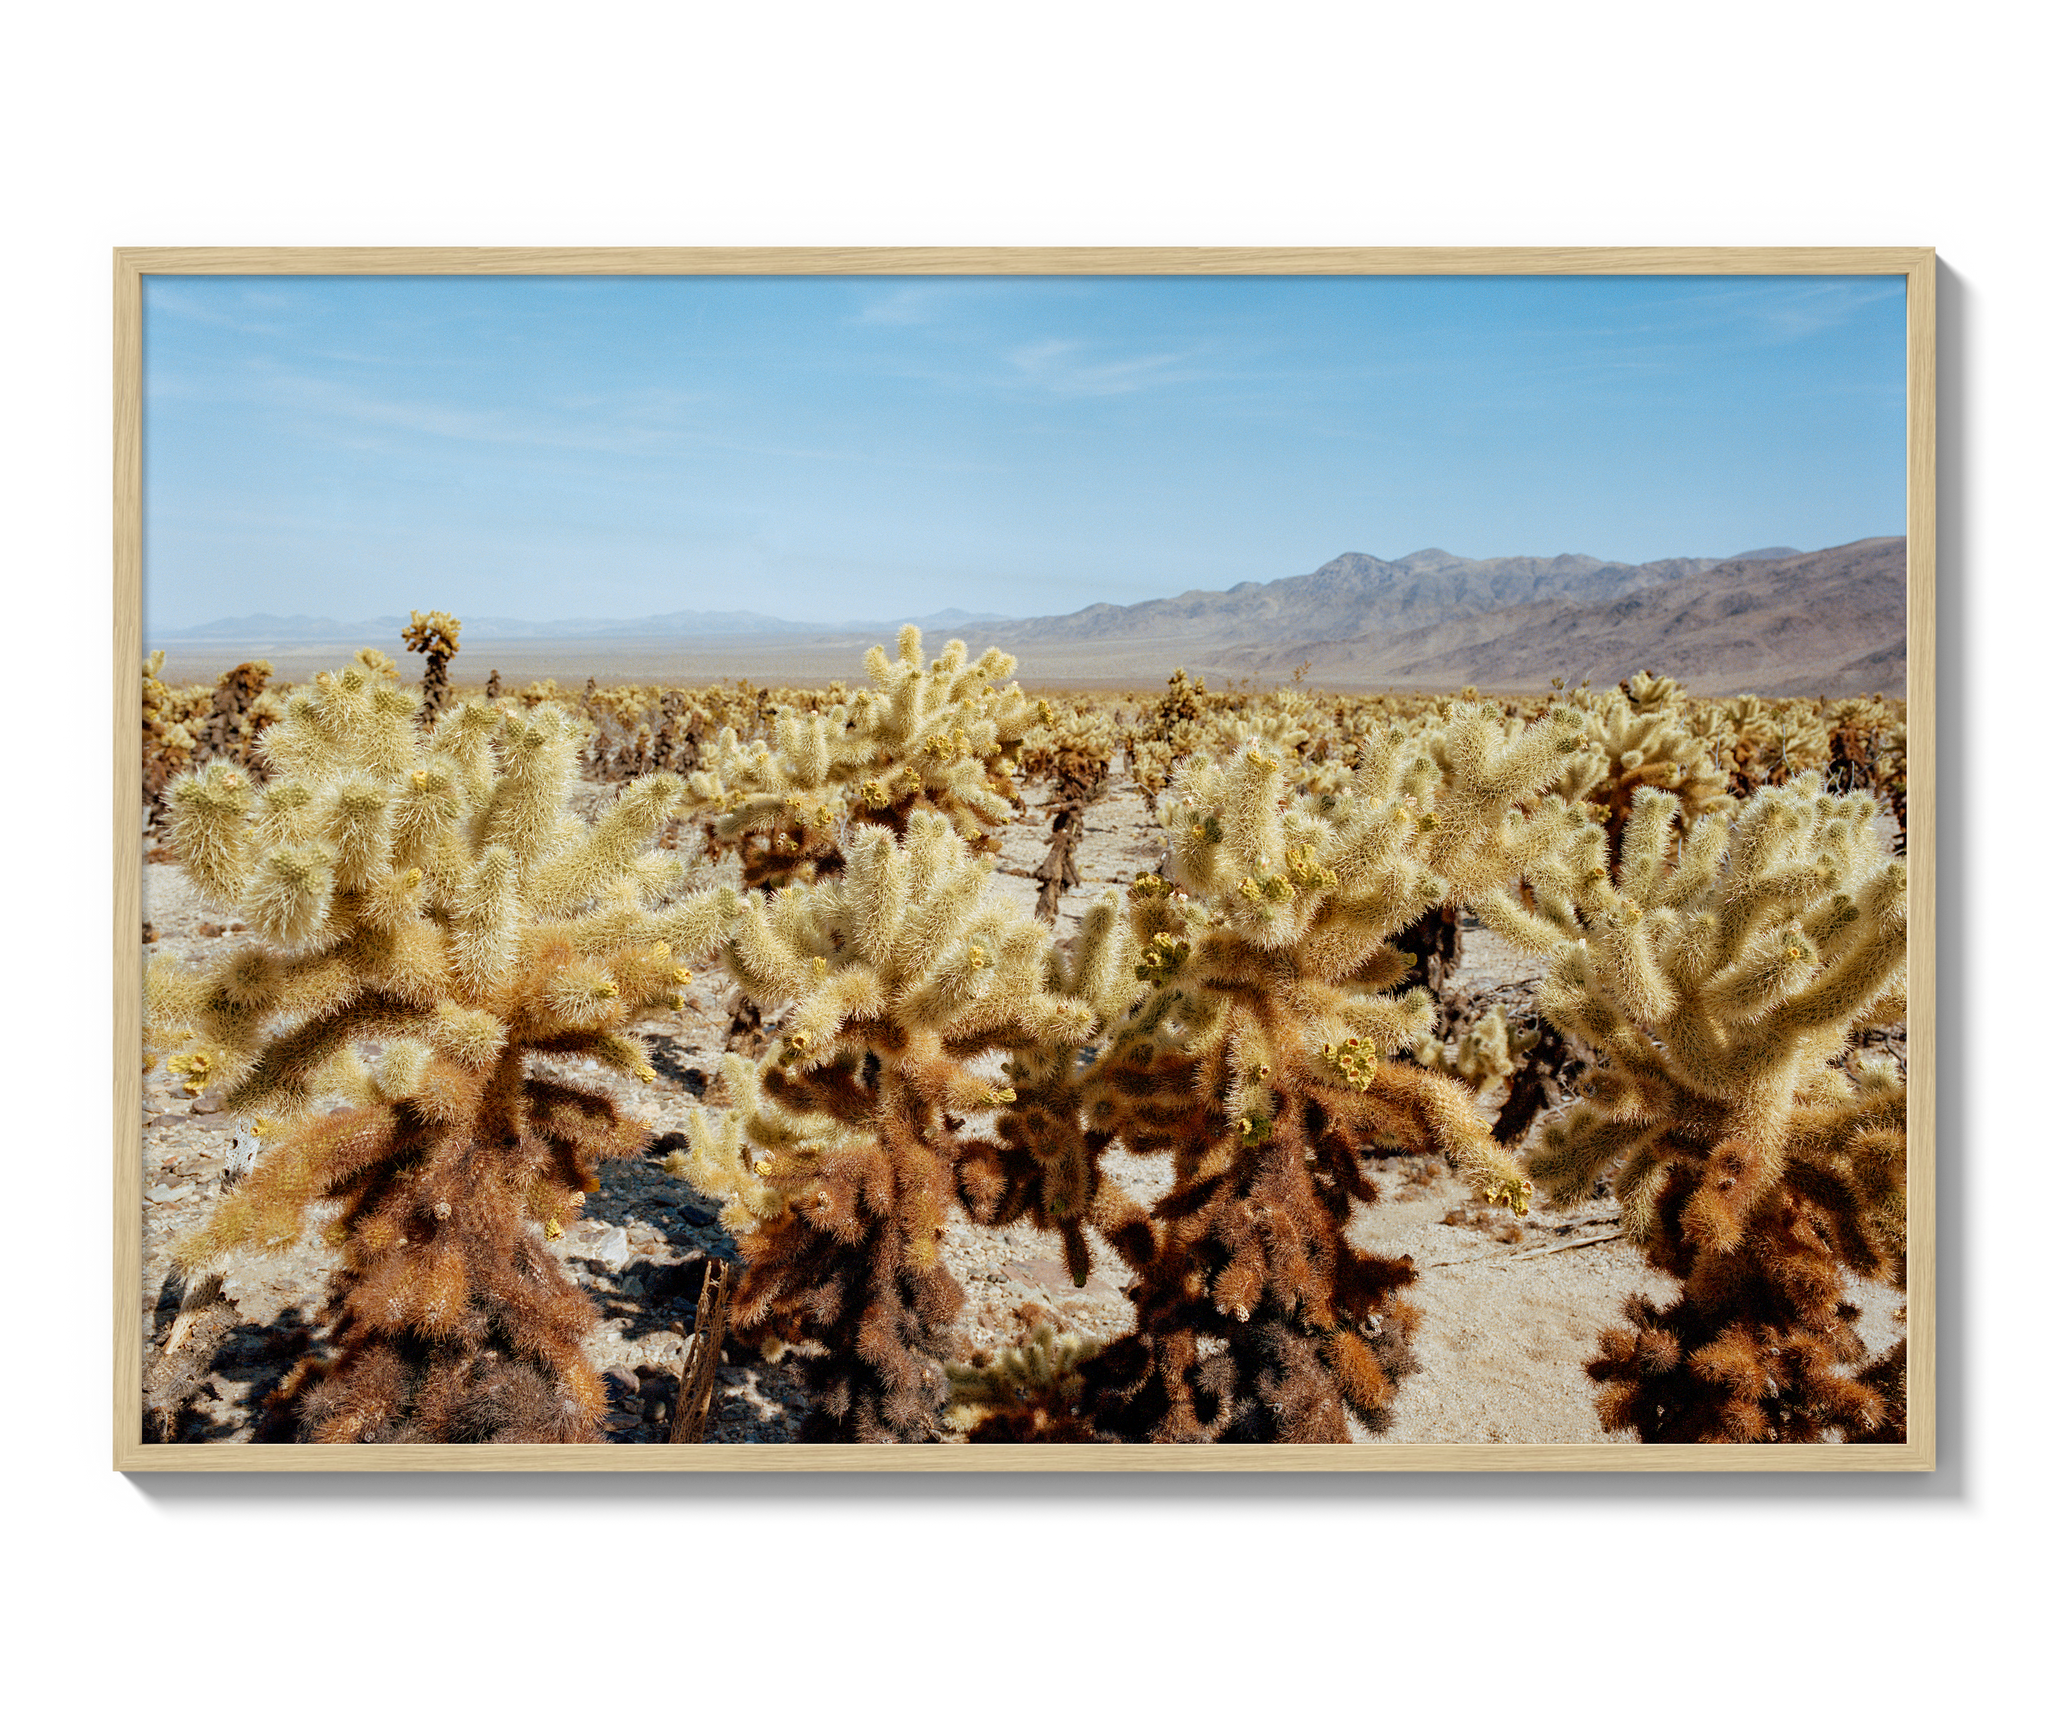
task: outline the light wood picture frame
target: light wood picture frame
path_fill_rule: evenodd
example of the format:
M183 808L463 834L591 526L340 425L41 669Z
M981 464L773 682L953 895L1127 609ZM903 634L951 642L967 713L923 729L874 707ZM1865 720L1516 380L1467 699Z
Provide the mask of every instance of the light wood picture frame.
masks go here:
M111 251L111 986L109 1064L111 1095L111 1468L117 1472L177 1470L657 1470L785 1468L1339 1470L1932 1470L1935 1465L1935 1086L1933 886L1935 851L1935 705L1933 701L1933 588L1935 564L1935 249L1906 246L1411 248L1276 246L933 248L759 246L755 248L502 248L118 246ZM141 1443L141 971L141 846L134 835L141 796L141 474L143 277L173 274L1248 274L1854 274L1901 277L1907 291L1907 720L1913 782L1913 845L1909 854L1909 1012L1914 1073L1909 1084L1909 1440L1903 1444L1785 1448L1365 1444L1248 1449L1241 1446L704 1446L374 1446L362 1448Z

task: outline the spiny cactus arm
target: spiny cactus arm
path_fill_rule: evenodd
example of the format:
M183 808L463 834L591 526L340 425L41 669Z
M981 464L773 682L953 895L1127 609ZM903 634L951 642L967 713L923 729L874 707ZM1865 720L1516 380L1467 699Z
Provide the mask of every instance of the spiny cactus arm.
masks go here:
M1382 1062L1371 1083L1374 1101L1398 1106L1415 1115L1428 1139L1475 1192L1490 1203L1507 1203L1518 1216L1526 1214L1532 1189L1525 1169L1493 1139L1487 1118L1477 1108L1468 1089L1459 1082L1434 1071L1401 1062Z
M1497 889L1477 895L1467 904L1481 923L1527 954L1549 955L1564 941L1575 939L1579 933L1578 919L1568 903L1539 893L1534 911L1525 906L1506 889Z
M181 777L172 783L168 796L171 806L170 839L188 874L208 901L223 908L235 905L247 883L254 860L247 825L250 796L250 781L242 771L225 763L213 763L195 775Z
M152 962L146 979L152 1041L169 1045L196 1037L199 1062L187 1070L187 1090L196 1093L216 1083L236 1084L249 1074L265 1041L266 1026L280 1014L301 1021L341 1015L363 991L366 982L355 964L331 955L283 959L253 945L237 948L203 972L191 973L169 955ZM423 1000L417 994L398 998L407 1002Z
M511 970L521 944L524 920L516 859L508 848L496 846L485 849L470 871L452 905L451 920L453 973L462 991L472 1001L481 1001Z
M466 804L477 809L487 805L497 779L497 765L492 742L506 716L497 705L487 702L470 702L446 708L432 731L426 762L430 770L445 770Z
M1591 1197L1598 1182L1618 1160L1653 1143L1663 1128L1655 1119L1634 1119L1598 1114L1587 1105L1576 1105L1562 1116L1544 1124L1539 1142L1529 1149L1523 1161L1528 1175L1554 1204L1566 1208L1577 1206Z
M554 706L542 706L529 717L504 714L498 738L502 769L471 840L476 850L500 845L514 855L523 879L554 854L560 835L560 808L575 758L579 736L570 720Z
M817 923L817 909L807 888L793 886L766 900L752 893L744 897L723 949L724 966L748 996L765 1008L780 1006L805 992L829 971L830 939Z
M685 960L705 958L722 946L743 911L740 894L728 885L692 893L669 907L649 915L652 932Z
M962 862L960 844L943 820L922 812L913 814L901 845L885 829L871 828L857 832L847 853L844 882L831 897L852 949L894 988L919 983L929 962L958 938L981 897L986 871Z
M267 1041L246 1074L235 1079L223 1096L224 1108L237 1113L265 1113L285 1117L301 1113L318 1093L325 1066L363 1037L410 1028L431 1018L432 1010L409 1000L368 989L350 996L344 1005Z
M1896 983L1905 954L1905 866L1893 864L1870 881L1862 892L1851 936L1816 981L1772 1006L1757 1023L1757 1036L1803 1035L1830 1024L1848 1024L1868 1014Z
M794 1110L767 1095L759 1065L729 1054L721 1062L720 1084L731 1106L721 1112L694 1107L684 1117L691 1148L670 1154L663 1167L724 1206L724 1223L736 1233L750 1233L782 1216L838 1155L861 1147L864 1134L819 1110Z
M1868 1279L1888 1279L1902 1289L1906 1251L1905 1112L1903 1086L1889 1093L1866 1093L1814 1115L1797 1117L1788 1144L1785 1176L1789 1185L1827 1212L1834 1222L1837 1247L1849 1269Z
M632 876L643 851L675 813L683 788L675 775L663 773L641 777L632 783L598 822L553 857L533 868L525 888L529 911L542 918L574 912L597 900L615 881Z
M1561 948L1538 993L1538 1009L1559 1031L1595 1047L1620 1071L1638 1081L1661 1083L1667 1079L1667 1063L1654 1037L1627 1015L1625 1008L1604 981L1605 971L1582 941ZM1677 1046L1676 1053L1710 1055L1725 1039L1724 1030L1705 1013L1695 1008L1677 1008L1667 1019L1667 1043Z
M334 850L321 842L309 842L301 845L271 848L260 855L252 869L240 907L254 929L278 947L291 952L316 951L335 940L330 918L336 887Z
M333 853L334 887L338 890L361 890L384 873L390 865L392 838L390 795L386 786L364 774L352 773L331 783L321 795L316 814L317 835L322 845Z
M1639 710L1652 711L1679 704L1683 699L1683 688L1675 679L1643 670L1631 677L1622 687L1630 702Z
M1581 743L1576 712L1555 711L1510 737L1494 705L1458 705L1449 719L1428 737L1428 756L1438 775L1428 795L1435 821L1426 853L1433 868L1441 872L1454 864L1473 841L1494 831L1508 807L1535 800L1559 780Z
M567 1206L572 1189L591 1194L599 1190L585 1160L638 1156L645 1151L651 1132L644 1122L622 1113L609 1094L561 1080L528 1076L520 1084L524 1109L523 1132L548 1146L555 1159L556 1175L537 1177L537 1186L551 1186L562 1202L551 1215Z
M313 839L316 831L315 811L317 796L310 783L295 776L274 779L258 799L252 835L259 848L299 844Z
M178 1241L172 1256L189 1282L232 1253L254 1246L281 1246L298 1239L308 1207L390 1152L399 1124L396 1112L387 1106L345 1109L280 1131L241 1187L218 1202L207 1223Z

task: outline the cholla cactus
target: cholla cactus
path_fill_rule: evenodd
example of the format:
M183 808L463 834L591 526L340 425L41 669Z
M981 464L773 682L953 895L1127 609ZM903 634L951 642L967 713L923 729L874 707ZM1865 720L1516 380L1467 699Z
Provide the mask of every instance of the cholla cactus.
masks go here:
M1059 1039L1026 1046L1009 1060L1004 1073L1014 1097L998 1114L995 1139L964 1138L956 1172L963 1202L978 1222L998 1227L1028 1219L1035 1228L1059 1234L1069 1274L1077 1286L1084 1284L1093 1265L1086 1233L1090 1227L1120 1248L1144 1249L1148 1233L1145 1212L1102 1172L1102 1157L1114 1142L1114 1133L1091 1123L1092 1088L1083 1063L1102 1027L1122 1022L1146 989L1140 978L1126 916L1115 899L1095 905L1070 949L1052 956L1045 981L1050 994L1080 1003L1095 1024L1088 1045Z
M1619 689L1638 712L1649 713L1668 710L1683 710L1684 689L1673 677L1657 675L1645 669L1619 685Z
M1610 1177L1628 1229L1654 1264L1684 1280L1685 1294L1667 1313L1638 1298L1593 1363L1603 1424L1655 1441L1795 1441L1902 1436L1904 1426L1884 1383L1898 1356L1858 1377L1843 1370L1864 1357L1843 1292L1850 1277L1904 1282L1904 1089L1892 1062L1845 1060L1852 1029L1899 1017L1904 1005L1905 870L1884 851L1870 797L1829 798L1811 774L1761 793L1736 815L1710 814L1681 845L1674 832L1678 801L1653 789L1638 796L1614 883L1596 863L1580 874L1579 906L1563 926L1530 924L1530 937L1558 945L1541 1004L1551 1021L1589 1046L1601 1065L1575 1107L1549 1126L1528 1159L1531 1174L1553 1199L1569 1205ZM1554 907L1572 881L1561 860L1543 892Z
M1047 933L987 888L989 874L943 816L913 810L901 839L879 827L857 832L840 876L750 899L726 946L725 964L763 1010L795 1005L756 1073L736 1057L725 1063L733 1107L724 1117L691 1116L692 1151L669 1159L673 1171L724 1202L747 1266L732 1303L734 1327L796 1351L815 1407L810 1436L866 1441L927 1441L937 1433L944 1337L964 1298L938 1251L953 1204L963 1118L1008 1106L1016 1092L983 1062L993 1054L1080 1040L1095 1024L1088 1003L1046 988Z
M459 649L460 621L444 611L430 611L425 614L411 610L411 623L402 633L408 652L422 652L427 660L422 685L421 720L430 725L438 718L449 697L449 662Z
M1013 775L1015 753L1035 714L1017 687L999 685L1014 672L1016 659L992 648L971 664L957 639L927 666L918 627L905 626L894 662L877 645L864 663L872 684L847 701L809 714L787 709L775 719L773 739L744 747L731 727L720 732L714 757L688 781L693 804L715 811L707 829L707 851L737 845L748 887L773 888L829 876L843 863L841 827L868 825L901 834L917 811L936 811L977 852L992 850L1019 803Z
M1166 744L1176 756L1189 755L1193 748L1193 733L1208 711L1208 697L1205 681L1201 679L1190 680L1183 669L1177 667L1156 710L1149 737Z
M594 1314L543 1245L592 1187L591 1160L642 1150L645 1132L599 1087L573 1080L559 1062L581 1058L650 1081L653 1072L627 1029L641 1015L679 1005L685 953L712 945L739 904L731 893L674 900L681 867L647 849L680 798L673 776L637 783L591 827L563 811L577 734L559 711L524 720L481 702L457 707L431 732L415 726L416 695L360 662L294 695L262 744L272 780L259 795L243 771L218 763L175 784L173 842L201 895L247 920L258 938L195 974L166 958L149 969L152 1030L193 1085L222 1087L227 1109L283 1123L255 1171L179 1253L188 1275L235 1249L295 1238L312 1202L340 1202L330 1233L344 1254L328 1303L337 1358L296 1378L289 1393L303 1435L319 1441L584 1441L594 1437L605 1395L580 1346Z
M1453 1041L1427 1036L1413 1054L1418 1065L1441 1070L1458 1078L1482 1099L1508 1083L1517 1071L1519 1060L1535 1045L1535 1036L1520 1030L1510 1021L1505 1003L1499 1001Z
M1687 728L1682 688L1669 679L1643 673L1601 698L1584 700L1591 718L1587 730L1589 743L1575 759L1559 787L1566 799L1585 805L1606 824L1611 864L1617 863L1633 805L1642 789L1657 788L1676 796L1686 828L1707 812L1732 808L1725 772L1712 761L1707 742Z
M143 791L146 822L155 819L161 811L163 791L172 779L190 767L196 744L191 728L197 721L189 693L183 696L159 678L166 654L160 649L152 652L143 665L142 700Z
M1040 1325L1022 1346L1001 1348L995 1355L945 1367L949 1388L946 1422L975 1442L1090 1442L1094 1433L1080 1407L1087 1387L1082 1367L1100 1352L1100 1342L1081 1334L1058 1335L1049 1325Z
M1027 780L1047 782L1054 802L1086 802L1098 797L1106 782L1118 743L1117 731L1106 714L1093 707L1092 701L1056 705L1042 697L1035 705L1036 721L1023 739L1018 756L1018 774Z
M220 676L211 695L210 709L193 761L227 760L261 773L255 749L262 733L281 712L282 703L275 693L266 691L273 669L269 661L259 660L240 664Z
M1120 1246L1137 1270L1137 1330L1089 1364L1097 1423L1111 1435L1169 1440L1344 1441L1346 1403L1372 1424L1382 1420L1405 1360L1409 1311L1392 1297L1414 1279L1410 1265L1360 1252L1344 1235L1355 1205L1376 1197L1363 1163L1382 1154L1443 1151L1485 1197L1525 1209L1529 1186L1457 1081L1398 1058L1432 1026L1432 1004L1418 988L1395 994L1410 967L1388 939L1426 908L1502 886L1564 832L1574 818L1555 797L1537 803L1577 743L1578 714L1566 710L1509 740L1496 712L1461 705L1447 723L1410 738L1369 744L1349 793L1309 796L1281 791L1282 760L1254 746L1221 767L1199 758L1178 778L1179 798L1163 805L1171 879L1144 879L1133 889L1135 929L1151 990L1091 1072L1095 1125L1137 1152L1172 1151L1175 1183L1138 1245Z

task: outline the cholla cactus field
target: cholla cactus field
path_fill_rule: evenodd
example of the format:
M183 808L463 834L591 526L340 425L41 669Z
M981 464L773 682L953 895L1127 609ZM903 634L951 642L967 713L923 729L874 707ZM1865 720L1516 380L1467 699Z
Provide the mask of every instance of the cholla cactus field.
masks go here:
M435 610L405 630L424 683L375 650L296 686L257 661L196 687L144 666L149 1205L151 1435L344 1441L661 1440L708 1268L728 1260L734 1289L707 1437L717 1440L1811 1442L1903 1437L1905 709L1894 699L1698 698L1659 674L1514 698L1246 689L1187 676L1113 693L1043 690L1003 651L928 650L914 627L825 687L522 681L457 659L458 620Z

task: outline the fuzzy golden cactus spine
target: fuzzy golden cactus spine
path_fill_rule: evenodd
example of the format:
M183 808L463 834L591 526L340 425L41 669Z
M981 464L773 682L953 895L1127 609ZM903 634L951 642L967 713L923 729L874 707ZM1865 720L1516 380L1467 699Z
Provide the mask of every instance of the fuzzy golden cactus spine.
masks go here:
M1355 1208L1377 1196L1364 1166L1373 1156L1441 1150L1484 1196L1525 1208L1528 1186L1459 1082L1400 1058L1434 1023L1430 998L1419 988L1396 992L1411 968L1389 939L1425 909L1503 885L1559 836L1572 815L1543 793L1562 770L1577 719L1567 713L1508 738L1495 712L1461 705L1441 727L1367 744L1349 792L1311 795L1284 790L1282 760L1254 745L1222 767L1197 757L1161 809L1170 851L1168 874L1134 887L1134 929L1149 990L1091 1070L1096 1124L1136 1152L1172 1152L1175 1177L1145 1236L1120 1248L1134 1264L1137 1330L1088 1363L1091 1411L1106 1436L1167 1440L1345 1441L1347 1406L1373 1425L1382 1422L1406 1359L1411 1312L1395 1297L1414 1278L1410 1265L1359 1251L1344 1234Z
M1903 1015L1906 871L1884 849L1869 796L1829 797L1811 774L1761 792L1735 815L1712 813L1679 841L1675 797L1653 791L1638 795L1615 880L1587 875L1573 923L1529 927L1556 949L1541 1005L1555 1025L1589 1047L1599 1066L1576 1105L1547 1129L1527 1160L1532 1177L1558 1203L1576 1203L1605 1177L1622 1203L1626 1230L1685 1290L1669 1312L1638 1298L1592 1364L1603 1424L1655 1441L1805 1441L1902 1437L1903 1419L1890 1384L1900 1350L1870 1369L1845 1293L1854 1278L1903 1285L1905 1249L1905 1091L1893 1063L1848 1056L1852 1031Z
M727 968L764 1011L794 1006L759 1066L727 1059L728 1112L691 1116L692 1150L669 1160L672 1169L723 1202L747 1267L732 1300L734 1329L795 1350L815 1404L809 1435L829 1440L926 1441L937 1434L946 1332L963 1298L940 1256L965 1118L1013 1102L1014 1090L975 1064L994 1053L1080 1040L1095 1024L1087 1003L1046 987L1046 932L988 889L988 872L941 815L915 811L901 837L874 827L856 833L841 874L749 900L724 949Z
M559 711L523 719L481 702L457 707L425 732L414 723L416 695L360 662L295 694L262 743L272 779L260 793L240 770L218 763L173 785L173 842L204 898L241 914L258 936L197 973L161 960L148 973L152 1032L165 1046L184 1046L198 1082L219 1084L228 1109L281 1123L259 1166L179 1254L188 1274L241 1247L281 1243L299 1234L312 1203L340 1203L330 1234L343 1255L327 1301L335 1358L296 1377L285 1395L300 1435L318 1441L585 1441L597 1436L604 1392L581 1346L595 1315L543 1245L589 1191L594 1160L641 1150L645 1133L604 1090L563 1068L581 1059L642 1079L653 1075L627 1028L640 1016L678 1004L687 952L715 944L736 896L679 897L680 867L646 848L673 812L681 785L670 776L639 783L590 826L563 810L575 733Z

